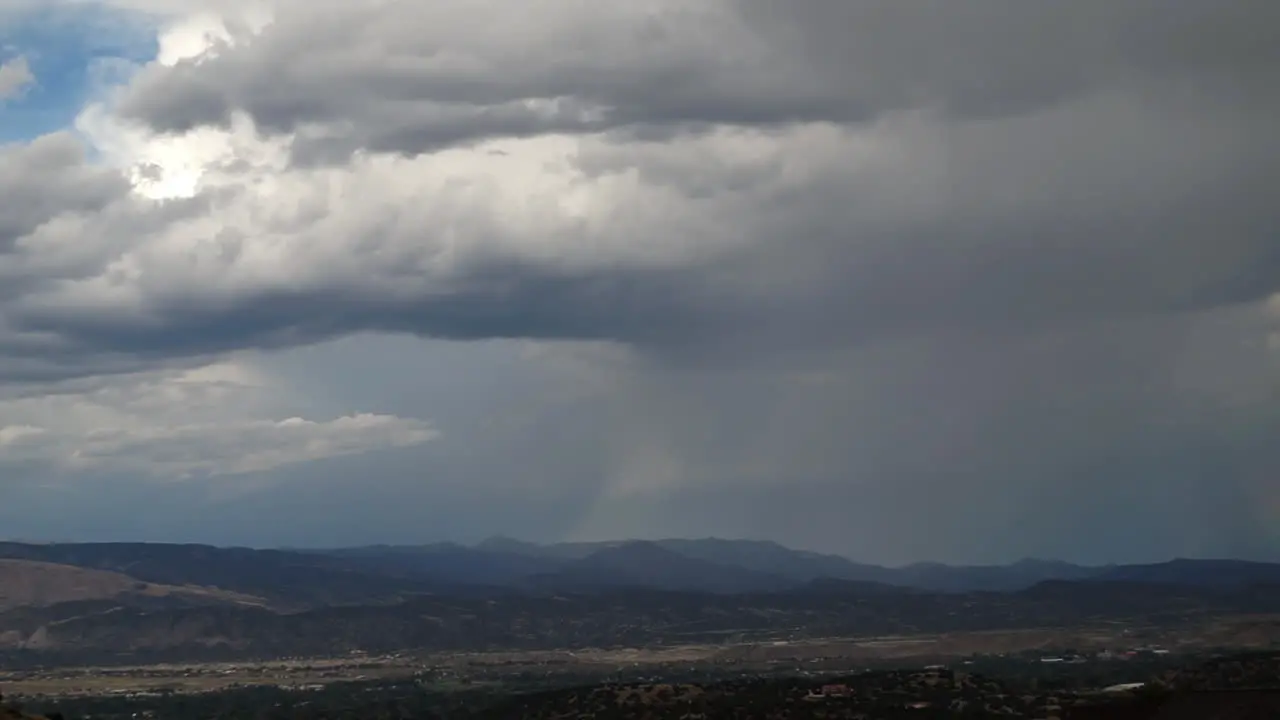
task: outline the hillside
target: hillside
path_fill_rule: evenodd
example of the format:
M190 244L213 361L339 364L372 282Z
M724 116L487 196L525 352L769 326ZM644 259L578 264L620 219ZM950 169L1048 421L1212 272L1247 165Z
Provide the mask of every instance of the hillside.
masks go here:
M77 601L119 599L127 597L172 598L197 603L227 603L251 605L263 605L262 598L217 589L194 586L179 586L147 582L122 573L46 562L0 559L0 611L29 606L46 606Z
M847 638L1039 628L1130 627L1190 628L1211 626L1222 616L1280 614L1280 588L1234 592L1144 584L1074 583L1062 581L1015 593L936 593L851 583L818 591L727 594L661 591L622 587L581 592L421 595L393 604L327 607L283 614L265 609L230 605L176 608L145 608L77 604L72 612L59 605L0 612L0 661L11 665L222 659L339 655L355 652L533 650L598 647L645 647L786 639ZM1233 643L1246 648L1276 635L1275 621L1261 625Z
M202 545L150 543L96 543L32 544L0 542L0 558L57 564L124 574L141 582L164 585L205 587L264 599L276 606L298 608L394 601L406 595L432 590L437 585L424 578L413 578L383 571L376 567L324 554L242 548L225 548Z

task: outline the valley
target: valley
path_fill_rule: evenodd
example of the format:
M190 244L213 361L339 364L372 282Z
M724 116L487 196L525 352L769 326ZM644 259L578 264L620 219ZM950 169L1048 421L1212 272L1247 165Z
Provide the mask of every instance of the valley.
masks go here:
M448 707L460 718L491 706L495 712L534 695L587 687L642 688L658 683L685 683L726 701L764 681L801 700L817 685L853 673L885 673L911 688L884 697L935 697L919 674L946 672L960 698L977 691L964 677L979 674L1084 689L1140 681L1236 652L1275 652L1280 646L1280 567L1262 563L1187 559L1146 566L1085 567L1034 560L1003 566L883 568L762 543L712 539L540 546L496 539L474 546L373 547L330 550L263 550L155 544L0 545L0 687L10 699L105 717L151 712L186 713L195 707L220 707L227 718L264 703L317 708L372 700L412 705L418 718ZM547 696L548 708L570 696ZM544 710L521 706L530 718ZM628 699L650 691L625 690ZM571 701L596 703L601 695Z

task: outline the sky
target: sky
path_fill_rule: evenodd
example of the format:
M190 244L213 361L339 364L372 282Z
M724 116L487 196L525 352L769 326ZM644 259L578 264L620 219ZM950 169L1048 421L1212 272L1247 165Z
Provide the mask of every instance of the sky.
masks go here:
M270 546L476 541L496 533L539 541L708 536L765 538L870 562L994 563L1035 556L1094 563L1223 556L1280 560L1280 91L1280 5L1242 0L1076 0L1070 3L926 0L636 0L624 3L533 0L0 0L0 536L32 540L139 540Z

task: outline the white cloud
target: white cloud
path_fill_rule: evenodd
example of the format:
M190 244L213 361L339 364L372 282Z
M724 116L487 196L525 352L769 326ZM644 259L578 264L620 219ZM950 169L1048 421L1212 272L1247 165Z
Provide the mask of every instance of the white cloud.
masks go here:
M18 97L31 85L35 83L35 78L30 69L28 60L21 56L0 64L0 102Z
M386 415L361 413L326 419L305 419L296 416L272 419L286 404L273 379L259 374L243 361L228 361L189 370L154 372L29 390L0 399L0 447L4 448L3 461L29 463L63 472L128 471L165 480L262 472L288 465L387 448L417 445L432 440L437 433L424 421Z

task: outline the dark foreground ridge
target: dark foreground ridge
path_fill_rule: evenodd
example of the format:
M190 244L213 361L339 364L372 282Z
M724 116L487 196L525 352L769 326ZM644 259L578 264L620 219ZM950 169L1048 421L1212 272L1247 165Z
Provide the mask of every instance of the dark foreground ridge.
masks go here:
M1165 672L1136 687L1102 688L1075 681L1037 676L1000 678L943 668L908 671L873 672L817 679L763 679L705 685L665 683L602 686L549 692L520 698L488 710L486 717L554 719L726 718L784 720L819 718L1059 718L1066 720L1244 720L1280 718L1280 654L1251 654L1219 659L1189 669Z
M489 596L425 595L383 604L323 607L299 612L282 612L259 606L129 607L112 600L17 608L0 614L0 661L13 666L230 660L411 651L440 652L677 646L692 644L732 644L1027 629L1109 627L1112 634L1126 628L1156 628L1201 637L1228 618L1238 618L1247 637L1224 644L1264 648L1280 622L1280 588L1258 588L1228 593L1170 586L1064 583L1013 593L942 594L913 591L888 592L839 587L801 593L727 595L622 589L590 594L500 594Z
M600 687L524 698L480 714L486 718L526 718L532 720L565 720L572 718L627 720L678 718L733 718L743 720L807 720L815 718L861 720L903 718L1061 718L1067 720L1272 720L1280 717L1280 689L1198 691L1148 690L1117 697L1083 697L1067 691L1038 692L978 676L960 677L945 671L923 674L891 673L867 677L835 678L821 685L801 682L769 681L709 686L669 684Z
M46 715L34 715L23 712L21 708L4 702L4 697L0 694L0 720L64 720L63 716L57 712L52 712Z
M250 687L197 695L79 698L40 708L50 719L63 712L70 718L93 716L97 720L223 718L227 720L247 719L393 718L401 720L457 719L602 720L731 719L752 720L939 718L1058 718L1062 720L1246 720L1280 717L1280 654L1256 654L1217 659L1186 670L1165 670L1143 682L1117 687L1099 686L1100 677L1043 674L1030 666L1003 677L944 667L824 675L820 677L746 677L717 681L693 681L677 678L635 682L608 682L587 686L534 690L502 685L456 686L420 681L342 683L316 690L286 690L276 687ZM0 720L28 720L34 716L0 709Z

